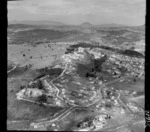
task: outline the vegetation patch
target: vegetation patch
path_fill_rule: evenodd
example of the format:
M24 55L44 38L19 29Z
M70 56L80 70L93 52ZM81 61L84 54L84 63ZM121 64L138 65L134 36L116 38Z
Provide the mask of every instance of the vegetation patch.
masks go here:
M12 42L10 43L14 44L18 44L17 43L21 44L31 42L31 43L33 42L37 44L40 44L42 42L48 42L52 40L60 39L65 37L69 37L68 36L77 34L77 32L73 31L67 31L65 32L53 30L47 29L41 29L35 28L37 29L33 29L21 31L16 32L12 37Z
M8 73L9 78L11 76L17 76L21 75L30 69L28 68L30 67L25 66L23 67L16 67L15 69Z
M35 80L47 75L54 76L58 76L62 73L63 69L59 68L55 68L51 69L47 67L41 69L39 69L36 71L40 74L36 77L35 77L34 81Z
M89 62L91 63L84 65L86 64L82 64L78 63L77 66L77 75L78 73L80 77L85 77L83 78L88 77L86 78L91 77L97 78L95 77L97 77L96 73L98 73L102 72L102 64L107 60L107 56L105 56L99 59L94 59Z
M80 47L83 48L90 48L91 49L99 47L98 45L86 43L77 43L79 44L71 45L66 49L66 51L67 49L66 54L74 52L74 51Z

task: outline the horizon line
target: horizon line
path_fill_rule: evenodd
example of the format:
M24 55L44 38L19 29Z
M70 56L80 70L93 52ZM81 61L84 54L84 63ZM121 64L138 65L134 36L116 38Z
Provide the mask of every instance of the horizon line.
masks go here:
M55 21L51 20L8 20L8 23L12 24L10 23L13 22L18 22L31 21L31 22L34 21L38 21L36 22L41 21L46 21L57 22L61 23L65 25L80 25L84 23L88 23L94 26L95 25L95 26L98 25L109 25L113 24L116 25L129 26L141 26L145 25L145 23L140 25L130 25L132 24L128 25L120 23L113 23L115 22L109 23L95 24L94 24L90 22L86 21L79 24L75 24L67 23L61 21L57 21L53 20ZM22 23L15 23L18 24L24 24ZM32 24L31 23L31 25L32 25Z

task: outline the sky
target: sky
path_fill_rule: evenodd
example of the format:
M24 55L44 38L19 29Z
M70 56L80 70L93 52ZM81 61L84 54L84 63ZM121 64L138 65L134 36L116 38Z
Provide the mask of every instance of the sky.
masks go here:
M146 0L22 0L20 1L9 1L7 6L8 10L8 21L17 20L17 21L30 20L42 20L57 21L62 22L68 24L76 24L74 25L80 24L84 22L88 22L95 25L106 24L114 23L128 25L135 25L133 26L141 25L145 24L146 6Z

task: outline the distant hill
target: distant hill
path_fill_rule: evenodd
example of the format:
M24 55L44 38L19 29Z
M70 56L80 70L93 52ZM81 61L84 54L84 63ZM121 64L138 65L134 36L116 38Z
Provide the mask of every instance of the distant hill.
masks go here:
M53 21L49 21L43 20L41 21L11 21L7 23L12 24L21 24L34 25L52 25L56 26L63 25L67 25L61 22Z
M55 26L51 27L49 25L48 29L58 30L63 31L71 31L75 30L78 31L82 31L82 28L80 26L72 25L63 25L59 26Z
M145 29L145 23L144 25L131 27L131 28L136 30L140 30L144 31Z
M34 30L23 31L17 32L14 36L14 40L18 41L22 41L26 42L27 41L41 39L41 40L44 39L51 39L49 40L54 39L56 39L68 36L69 35L65 32L56 31L52 30L42 29L32 29Z
M37 26L32 25L20 24L9 24L8 27L10 29L23 28L36 28Z
M88 22L85 22L79 25L84 28L89 28L93 26L92 24Z
M23 30L19 31L15 33L11 36L11 44L21 44L26 43L37 44L45 42L51 42L49 41L59 39L63 38L68 37L72 35L77 35L78 33L78 31L61 31L55 30L45 29L41 29L37 28L39 29Z
M111 23L109 24L102 24L97 26L100 27L107 27L105 28L109 27L107 28L112 27L128 27L122 24Z

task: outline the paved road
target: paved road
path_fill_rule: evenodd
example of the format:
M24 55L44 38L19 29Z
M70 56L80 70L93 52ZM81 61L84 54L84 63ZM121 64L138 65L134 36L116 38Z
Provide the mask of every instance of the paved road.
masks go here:
M41 127L42 124L42 127L44 123L46 125L47 124L48 125L53 122L57 120L60 120L67 116L69 113L76 109L83 108L85 107L79 106L73 106L71 107L65 111L65 112L60 115L59 115L53 119L49 121L45 121L40 123L32 123L31 125L35 127ZM109 84L113 83L122 79L129 77L130 76L125 76L127 77L124 77L114 80L111 82L110 82L103 84L101 88L100 89L104 87ZM101 99L101 97L98 97L98 99L96 99L93 103L86 106L87 108L91 106L92 105L93 105ZM51 80L51 84L57 89L57 96L60 98L58 94L59 94L59 90L52 82ZM63 74L62 74L58 77L57 78L57 79L62 76L63 76L64 73L66 69L66 67L63 72ZM119 93L118 98L119 100L120 95ZM53 80L55 80L54 78ZM100 93L100 90L99 91Z
M36 127L40 127L44 125L42 124L46 125L50 125L49 124L55 121L60 120L64 118L70 114L73 110L81 108L86 108L83 106L73 106L71 107L65 111L64 112L53 119L49 121L39 122L41 123L31 123L31 126L34 126L36 129ZM65 67L61 74L57 77L50 81L50 83L56 90L56 96L62 100L65 100L63 99L59 96L59 92L60 92L58 88L53 84L53 81L63 76L66 70L67 70L68 62L68 60L65 65ZM106 83L101 86L97 92L100 93L100 91L102 88L107 86L108 85L123 79L130 77L131 76L124 76L126 77L122 77L114 80L110 82ZM101 98L101 96L97 96L97 97L92 103L87 105L86 107L87 107L86 109L91 106L98 102ZM118 93L117 101L118 100L119 100L125 108L131 112L128 108L120 99L120 93ZM10 70L6 72L9 73L17 67L18 66L15 66ZM46 75L45 77L41 78L43 79L47 77ZM47 83L49 86L49 87L51 86ZM112 89L111 91L113 92ZM25 100L28 101L30 100ZM99 95L98 93L97 95ZM31 100L30 102L32 102Z
M48 124L54 121L59 120L60 120L65 117L73 110L79 108L79 107L84 108L84 107L80 106L76 106L78 105L74 106L73 106L68 109L63 113L59 115L53 119L49 121L45 121L40 123L32 123L31 125L35 126L33 127L37 127L39 126L40 128L41 124ZM66 70L67 70L68 62L67 62L64 69L60 75L54 79L50 81L51 85L56 89L56 96L62 100L65 100L63 99L59 96L59 92L60 92L58 88L53 84L53 81L63 76ZM103 84L98 91L100 94L100 90L107 85L118 81L125 78L130 77L128 76L124 77L122 77L114 80L110 82ZM94 100L96 101L94 101L90 104L85 107L87 107L89 107L93 105L98 102L101 98L101 96L99 96ZM119 97L121 96L119 95L118 94L118 99L120 99ZM126 107L126 105L124 105L122 101L121 101L124 106ZM41 78L43 79L46 77ZM28 101L30 100L25 100Z

